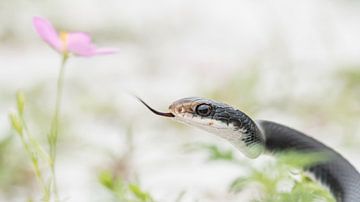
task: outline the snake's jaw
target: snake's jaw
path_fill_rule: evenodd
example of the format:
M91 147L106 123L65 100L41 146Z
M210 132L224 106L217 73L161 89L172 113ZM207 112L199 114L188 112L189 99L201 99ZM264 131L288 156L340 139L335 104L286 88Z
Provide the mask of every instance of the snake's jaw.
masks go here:
M245 155L250 158L257 158L263 151L263 139L261 134L251 119L241 112L227 105L207 99L193 97L185 98L176 101L169 106L169 112L160 112L152 108L148 104L138 97L135 97L152 112L157 115L165 117L169 117L176 121L207 131L227 140L231 143ZM202 110L206 109L210 113L206 113L203 111L199 111L199 106L205 106ZM229 118L231 114L232 118Z
M243 113L235 109L230 106L207 99L194 97L190 97L188 98L184 98L176 101L169 106L169 110L174 116L173 120L192 126L216 135L230 142L247 157L252 159L256 158L264 152L264 140L260 131L252 120ZM199 106L210 106L210 113L202 116L197 110Z

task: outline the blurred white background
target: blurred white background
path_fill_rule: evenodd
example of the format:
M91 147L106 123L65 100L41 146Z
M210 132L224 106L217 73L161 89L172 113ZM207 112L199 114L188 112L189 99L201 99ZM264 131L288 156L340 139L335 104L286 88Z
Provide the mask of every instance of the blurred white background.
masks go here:
M359 168L360 122L360 2L355 0L331 1L320 0L290 1L219 1L159 0L153 1L137 0L133 1L103 0L54 1L44 0L1 0L0 8L0 139L13 135L8 120L8 112L15 107L15 91L21 89L25 92L29 108L27 115L38 139L46 142L45 138L48 121L55 97L56 80L59 68L60 56L43 43L32 27L32 16L41 16L50 20L58 30L88 32L99 46L119 47L119 54L90 58L70 58L66 68L66 80L63 101L63 122L64 130L61 134L59 149L58 176L60 192L65 201L110 201L111 197L98 181L98 172L103 169L113 169L125 178L134 179L159 202L175 201L179 194L185 192L182 201L232 201L245 200L248 194L228 195L228 186L232 179L243 174L238 166L228 163L210 163L206 161L206 154L189 152L183 146L187 144L206 142L230 149L231 145L202 131L181 126L154 116L127 93L131 92L137 94L158 109L165 110L171 102L179 98L190 96L210 97L235 105L256 119L266 119L280 122L306 132L336 149ZM38 195L36 188L29 190L22 180L27 180L36 187L31 177L14 180L18 172L5 171L9 179L0 186L0 201L23 201L30 196L36 199ZM0 161L0 167L5 167L10 161L14 168L25 167L25 176L31 175L31 168L18 139L13 137L10 149L3 151L4 161ZM256 165L268 158L261 157L247 163ZM239 152L235 152L238 158L245 159Z

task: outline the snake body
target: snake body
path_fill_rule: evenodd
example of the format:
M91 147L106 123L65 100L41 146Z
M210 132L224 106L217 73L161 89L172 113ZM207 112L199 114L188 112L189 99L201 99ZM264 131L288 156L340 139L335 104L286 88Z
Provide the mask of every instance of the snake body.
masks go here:
M259 125L265 133L266 139L265 146L266 150L273 152L294 151L303 153L306 152L321 152L325 153L327 157L326 161L321 161L310 166L307 170L313 174L321 183L329 187L330 190L338 202L360 202L360 174L345 158L331 148L311 137L306 135L303 133L288 127L269 121L261 121Z
M143 100L139 100L144 104L152 111L158 115L170 117L178 121L210 132L227 140L242 152L246 156L250 158L255 158L264 152L276 154L284 152L297 152L301 154L320 152L326 155L326 160L317 161L304 168L315 176L323 185L327 186L338 202L360 202L360 174L353 165L342 156L334 150L315 139L303 133L283 125L269 121L255 121L243 112L229 105L209 99L194 97L179 99L169 106L169 113L158 112L147 105Z

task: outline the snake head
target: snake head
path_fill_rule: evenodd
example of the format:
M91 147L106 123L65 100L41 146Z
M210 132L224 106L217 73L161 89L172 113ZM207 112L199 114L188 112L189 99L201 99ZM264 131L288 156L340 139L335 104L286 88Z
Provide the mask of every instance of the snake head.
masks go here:
M208 99L196 97L191 97L178 100L172 103L169 107L169 112L160 112L152 108L142 100L138 98L147 108L155 114L161 116L173 118L173 120L207 131L227 140L233 144L237 148L246 156L250 158L255 158L263 152L264 140L264 136L258 128L254 121L253 121L244 113L226 104Z
M209 99L196 97L187 97L173 102L169 107L170 113L174 115L174 120L196 127L209 132L227 140L230 142L246 156L250 158L255 158L263 152L264 148L264 136L254 121L251 119L244 113L236 109L229 105Z
M174 115L174 117L177 121L201 128L206 130L219 126L213 126L217 121L213 119L217 109L217 106L215 102L209 99L200 98L196 97L187 97L189 98L184 98L176 101L172 103L169 107L169 111Z

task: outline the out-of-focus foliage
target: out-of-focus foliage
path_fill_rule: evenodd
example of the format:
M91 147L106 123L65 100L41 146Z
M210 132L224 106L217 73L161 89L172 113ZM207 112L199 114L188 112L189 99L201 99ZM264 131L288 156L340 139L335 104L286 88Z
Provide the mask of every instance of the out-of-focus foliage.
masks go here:
M303 167L316 160L320 156L306 156L302 154L291 153L283 154L276 163L270 163L260 169L251 169L250 175L239 178L234 181L231 186L231 190L236 191L240 191L250 184L255 184L261 188L261 195L260 199L256 199L253 201L262 202L296 202L301 201L314 202L319 201L335 202L335 200L326 188L322 187L319 183L309 178L301 169Z
M32 165L33 171L38 181L38 185L42 191L42 201L51 201L51 196L50 192L52 186L51 183L47 183L47 179L44 176L44 172L42 169L43 166L47 164L53 164L53 161L49 157L47 153L37 140L33 137L24 116L25 102L25 98L24 94L19 90L16 95L16 103L17 109L16 113L10 113L9 116L10 122L12 127L18 136L20 140L24 150Z
M9 192L13 192L12 191L13 186L17 186L22 184L24 185L32 182L32 178L30 174L29 176L29 171L26 166L20 166L23 161L22 156L18 155L14 147L14 141L13 136L8 136L0 140L0 186L2 189L0 190L2 195L6 195L8 191Z
M346 89L354 93L353 95L357 96L358 98L360 95L360 66L358 66L351 68L347 68L339 70L337 74L337 78L341 80L344 84L344 89Z
M189 151L194 151L203 150L207 151L209 161L210 160L220 160L235 161L235 159L232 150L228 149L229 150L222 149L215 145L209 144L201 143L199 144L193 144L185 145L185 148Z
M153 198L149 193L144 191L138 184L134 183L127 182L120 177L118 176L113 175L113 173L109 171L103 170L99 175L99 180L102 185L113 194L115 201L122 202L156 202Z
M36 179L32 174L33 173L28 163L23 162L27 162L24 155L22 155L17 151L21 150L16 143L13 135L6 135L6 137L0 140L0 200L8 201L12 200L14 195L23 195L27 200L31 201L35 194L33 193L35 189L33 186Z
M238 193L248 188L253 185L260 187L260 198L253 199L254 202L297 202L301 201L312 202L322 201L331 202L335 202L335 200L328 190L319 183L311 179L302 169L303 168L316 162L323 161L327 158L325 155L321 153L302 154L293 152L279 154L275 162L269 162L260 168L257 168L251 165L245 166L243 164L239 164L241 161L233 157L234 156L231 150L227 151L224 151L214 145L204 145L198 148L204 149L209 155L211 160L223 160L233 162L248 170L247 175L239 177L232 182L230 186L230 191Z
M97 175L91 172L94 167L102 167L111 179L109 193L114 194L114 201L119 201L115 193L123 188L126 199L138 202L146 199L147 194L140 185L129 186L133 183L131 172L138 172L137 167L131 167L131 162L148 162L150 158L169 155L162 150L163 144L173 149L180 140L192 144L195 140L188 135L193 131L190 127L157 118L152 119L140 105L134 107L119 96L124 89L137 92L160 108L173 98L196 95L224 101L237 107L255 118L259 115L266 119L280 121L285 124L290 122L303 126L300 130L319 131L323 141L348 153L351 161L358 167L360 107L360 68L357 56L359 41L355 40L359 29L351 29L351 25L358 22L358 3L339 1L324 5L322 1L300 1L295 4L283 1L266 5L266 1L254 1L214 2L206 4L183 1L172 2L158 1L154 10L153 2L112 1L109 5L94 1L41 1L5 0L0 2L1 79L0 115L7 114L16 89L25 89L27 97L25 118L35 140L41 145L47 145L46 135L51 118L55 86L53 80L57 72L53 65L53 55L44 52L37 36L31 29L30 22L33 15L48 17L62 30L67 31L82 29L95 36L94 40L120 46L122 52L117 57L96 59L83 65L75 61L70 63L76 68L69 68L66 93L71 99L64 103L58 147L61 163L58 170L62 177L58 179L64 194L61 198L67 198L73 202L73 194L65 195L84 181ZM290 155L271 164L267 162L259 168L253 165L254 161L237 159L229 144L223 148L208 144L199 144L192 147L197 150L206 150L207 157L216 166L226 161L234 163L241 169L250 171L236 182L238 189L246 189L247 185L252 184L271 190L276 183L282 184L284 180L296 184L291 190L265 193L263 200L292 201L302 195L306 201L313 199L310 191L319 192L319 185L298 174L296 178L288 171L303 164ZM33 170L33 165L41 153L33 140L30 145L36 152L31 161L27 160L19 141L15 136L8 136L8 130L0 119L0 201L18 201L25 198L39 199L39 190ZM89 163L84 170L90 171L71 181L68 174L79 169L74 162L81 164ZM206 190L200 193L181 193L176 201L195 197L200 198L206 194ZM171 175L182 173L188 159L171 167ZM12 118L12 124L21 134L24 128L17 113ZM147 163L161 172L175 162ZM146 182L150 169L139 169L143 178L138 181ZM150 190L164 190L164 184L154 183ZM138 153L129 155L130 146L143 148ZM104 166L104 162L110 155L113 167ZM312 74L323 74L314 84ZM88 189L75 190L86 197ZM133 137L126 130L137 130ZM222 173L213 177L224 180ZM92 194L102 199L100 191ZM125 135L135 139L132 144ZM211 79L213 72L220 73ZM275 178L279 171L283 176ZM173 187L168 193L174 195ZM186 176L190 179L195 177L190 174ZM219 201L211 197L210 201Z

